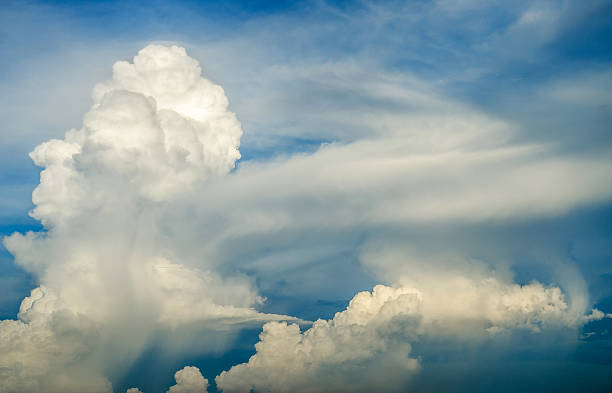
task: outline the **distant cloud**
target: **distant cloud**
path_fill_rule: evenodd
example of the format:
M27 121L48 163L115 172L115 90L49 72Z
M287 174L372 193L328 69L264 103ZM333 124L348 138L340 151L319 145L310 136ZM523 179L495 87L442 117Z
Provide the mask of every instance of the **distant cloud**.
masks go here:
M208 380L204 378L198 368L190 366L187 366L176 372L174 376L176 383L168 389L167 393L208 393ZM142 393L138 388L131 388L126 391L126 393Z
M202 375L199 369L195 367L186 366L185 368L176 372L175 375L176 385L170 387L167 393L203 393L207 392L208 382Z
M413 353L411 344L429 337L449 337L458 342L485 341L518 330L524 330L536 334L552 329L575 329L583 323L579 316L572 315L559 288L553 287L547 288L536 282L523 286L503 283L494 278L472 279L465 277L455 277L436 287L420 289L408 287L393 288L381 285L375 287L372 292L361 292L354 297L345 311L339 312L329 321L317 320L310 329L302 333L297 325L275 322L265 324L255 353L246 364L236 365L216 378L217 385L226 393L255 391L260 392L398 392L409 391L410 379L420 370L419 353Z

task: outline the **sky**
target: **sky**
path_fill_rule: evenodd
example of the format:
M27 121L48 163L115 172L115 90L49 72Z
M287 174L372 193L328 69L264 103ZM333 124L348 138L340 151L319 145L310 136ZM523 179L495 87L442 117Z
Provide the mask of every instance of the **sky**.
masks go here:
M612 43L612 4L608 1L483 1L479 0L242 2L182 1L8 1L0 4L0 360L0 393L405 392L608 392L612 386Z

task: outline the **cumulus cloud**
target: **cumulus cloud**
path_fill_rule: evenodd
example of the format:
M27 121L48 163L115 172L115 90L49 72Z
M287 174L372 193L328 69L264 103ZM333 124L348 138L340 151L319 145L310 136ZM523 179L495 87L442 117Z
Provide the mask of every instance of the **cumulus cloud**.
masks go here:
M420 293L404 288L396 289L384 286L376 286L372 293L363 292L356 295L346 310L337 314L331 321L317 320L312 327L302 333L296 324L272 323L265 324L256 347L257 353L246 363L235 366L227 372L221 373L216 379L217 385L225 392L273 391L278 392L367 391L391 386L398 391L403 391L406 379L419 370L418 360L411 355L410 337L414 335L419 322L418 312Z
M208 381L207 379L203 377L199 369L192 366L187 366L176 372L174 376L176 383L168 389L167 393L207 393ZM143 393L137 388L131 388L126 391L126 393Z
M159 325L171 329L199 322L198 328L230 332L235 323L280 318L259 313L253 308L262 302L247 277L235 275L226 279L204 265L187 266L173 255L171 236L162 233L156 214L156 207L179 195L189 192L195 184L229 172L240 155L238 149L242 129L234 114L228 110L228 103L222 88L202 77L199 65L181 47L152 45L141 50L132 62L116 62L111 80L95 87L92 109L85 115L82 129L69 131L63 140L52 140L39 145L29 156L41 167L40 184L33 193L34 208L31 215L42 222L47 232L15 234L4 239L4 245L14 254L16 263L36 276L41 285L22 304L18 321L1 321L1 392L111 392L108 374L118 373L133 360ZM224 341L216 335L214 347Z
M207 392L208 383L207 379L203 377L199 369L191 366L186 366L182 370L176 371L175 376L176 384L169 389L167 393L203 393Z
M605 318L612 318L612 314L610 313L604 313L601 311L597 309L593 309L591 313L583 317L583 321L586 323L601 320Z
M235 366L217 376L216 383L225 392L366 392L370 391L391 392L406 391L411 378L420 369L420 357L427 354L412 352L411 343L432 338L451 337L462 342L490 340L501 334L523 331L538 334L547 329L575 328L583 323L581 317L571 313L559 287L546 287L536 281L524 286L502 282L492 276L478 281L467 277L455 277L453 282L444 282L444 292L426 287L422 289L407 286L393 287L378 285L370 292L361 292L354 297L345 311L339 312L330 321L318 320L303 333L296 324L273 322L265 324L256 347L257 352L246 363Z
M61 306L58 298L44 287L40 287L33 290L30 296L23 300L19 313L19 320L0 320L0 347L1 351L0 362L0 392L7 392L112 392L110 382L95 368L84 366L84 363L95 364L95 345L91 344L99 341L99 332L92 321L86 316L75 313Z
M113 186L134 192L135 196L157 201L167 200L169 195L183 192L195 183L213 175L222 175L229 171L240 156L238 150L242 129L234 114L228 110L228 102L221 87L200 76L201 70L197 62L188 56L183 48L151 45L139 52L132 63L119 62L114 65L112 80L95 86L92 109L85 115L82 129L68 132L64 140L52 140L38 146L30 155L34 162L43 168L40 184L33 193L34 208L32 215L46 226L60 225L72 215L82 213L84 209L98 209L113 195Z

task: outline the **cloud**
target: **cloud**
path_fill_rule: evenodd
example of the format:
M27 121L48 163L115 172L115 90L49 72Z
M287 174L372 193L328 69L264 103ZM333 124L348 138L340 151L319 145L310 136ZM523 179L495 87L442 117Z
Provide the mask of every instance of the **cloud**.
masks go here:
M207 392L208 382L202 375L199 369L195 367L187 366L175 373L176 385L170 387L167 393L202 393Z
M591 313L592 314L586 315L583 317L583 322L587 323L601 320L605 318L612 318L612 314L608 313L604 313L601 311L597 309L593 309Z
M31 296L24 299L19 312L19 320L0 320L0 346L2 355L0 357L0 392L7 392L111 392L111 384L96 368L87 367L96 363L94 351L98 348L91 344L99 341L99 332L88 317L63 309L57 310L60 300L42 286L32 291Z
M251 357L248 363L235 366L227 372L221 373L216 379L217 385L225 392L273 391L279 392L364 391L392 386L400 392L404 389L404 380L419 370L418 360L412 357L410 342L407 338L414 334L419 321L418 310L420 293L403 288L397 289L377 285L372 293L362 292L355 296L346 310L338 314L330 321L318 320L302 334L297 324L269 323L264 326L259 342L256 346L257 353Z
M589 305L586 288L578 286L580 275L559 284L516 284L507 263L499 255L479 264L476 272L456 259L418 260L402 247L412 232L427 238L430 232L456 230L478 251L486 248L473 226L493 227L561 216L581 208L609 202L612 197L609 175L612 163L606 151L590 155L559 152L554 144L517 142L518 126L445 98L414 78L399 78L392 73L371 75L368 68L341 63L299 70L275 69L286 80L316 76L323 86L359 97L350 111L325 114L322 125L342 125L339 141L323 145L313 153L244 163L234 170L242 131L222 88L201 77L199 64L178 46L150 45L131 61L115 63L112 79L95 87L92 108L85 115L82 128L39 145L30 156L42 169L39 187L34 191L32 216L41 221L47 232L10 235L3 241L19 265L36 276L41 285L23 302L18 321L1 321L1 392L38 392L44 385L49 392L106 392L152 342L163 336L162 348L187 348L197 354L225 351L238 328L293 318L257 311L267 306L260 290L290 282L282 289L295 297L308 298L322 293L312 289L337 276L340 254L350 261L350 270L368 271L373 280L387 284L357 295L346 310L329 321L320 320L303 333L296 324L273 322L266 324L253 359L218 376L218 385L228 391L248 391L252 388L277 391L388 389L404 387L419 370L423 353L414 353L414 343L441 337L463 342L505 339L518 331L533 334L576 328L600 314L584 317ZM208 382L192 367L176 373L177 391L193 382L204 392ZM348 278L324 290L339 300L358 291L356 283ZM421 253L439 239L434 236L413 246ZM382 238L389 240L381 249L368 248ZM563 264L554 259L546 269L561 270ZM389 250L398 252L391 258L384 258ZM460 247L456 254L470 254ZM320 109L318 102L307 108Z
M558 153L553 145L527 145L505 142L499 124L485 119L474 120L469 113L448 119L432 116L430 128L422 118L423 127L406 125L405 134L360 140L349 144L340 143L323 146L313 154L295 156L266 163L246 163L230 176L207 185L206 189L170 206L172 212L185 205L195 206L192 213L203 219L196 222L178 214L167 221L168 228L190 228L180 241L196 247L184 247L185 258L194 258L190 250L230 267L241 266L259 273L293 265L287 258L299 258L306 253L322 260L333 260L344 252L354 254L372 239L385 236L400 244L420 234L430 243L454 227L517 225L525 221L558 217L587 206L607 203L612 194L607 177L612 165L607 154L584 156ZM486 248L486 244L479 243L476 234L470 230L461 234L475 247ZM208 242L202 243L188 234L204 234ZM233 213L221 218L217 212L226 208ZM288 250L304 249L299 255L289 255ZM276 256L284 258L277 264L269 264ZM217 222L215 229L201 223ZM242 245L240 249L233 247L237 242ZM514 254L525 250L515 249Z
M273 322L265 324L256 347L257 352L245 363L233 367L216 378L217 385L225 392L366 392L370 391L399 392L407 390L411 379L420 369L420 357L427 357L428 353L414 353L411 343L450 337L457 342L462 342L461 351L470 350L465 342L494 340L503 335L524 331L534 334L561 329L574 329L584 323L580 316L571 313L559 287L546 287L536 281L524 286L502 282L493 277L478 279L463 277L454 277L440 285L422 288L377 286L370 292L361 292L354 297L345 311L339 312L330 321L319 320L303 333L296 324Z
M106 392L112 390L106 376L118 374L133 361L157 329L183 328L184 337L173 341L189 341L190 335L208 329L220 334L210 333L211 341L201 343L199 347L219 348L231 338L237 324L285 317L258 313L254 307L262 302L248 278L238 275L225 278L205 266L186 266L173 255L170 239L162 233L156 214L157 206L192 190L194 185L229 172L240 155L238 149L242 129L234 114L227 110L228 102L220 87L201 77L199 65L180 47L151 45L139 52L132 62L117 62L111 81L96 85L92 109L85 115L82 129L69 131L63 140L51 140L40 145L30 154L33 161L43 168L38 186L32 196L35 206L31 214L45 226L47 232L15 234L4 239L4 244L15 256L16 263L35 275L40 285L22 303L18 321L2 321L1 392Z
M207 393L208 381L207 379L203 377L199 369L191 366L185 366L184 368L176 372L174 376L176 383L168 389L167 393ZM137 388L131 388L126 391L126 393L143 393Z
M84 118L83 129L69 132L64 140L54 140L41 144L30 155L36 164L45 168L41 175L41 183L33 193L33 216L47 226L56 225L63 220L62 214L73 214L87 203L100 204L100 198L110 190L103 182L122 182L133 188L137 195L158 201L166 199L169 194L184 192L185 188L212 175L220 175L228 172L240 156L238 148L242 131L235 115L227 110L228 103L222 88L201 77L198 63L186 55L185 50L178 47L153 46L142 49L134 59L134 64L123 62L115 63L112 81L97 85L94 90L94 104Z

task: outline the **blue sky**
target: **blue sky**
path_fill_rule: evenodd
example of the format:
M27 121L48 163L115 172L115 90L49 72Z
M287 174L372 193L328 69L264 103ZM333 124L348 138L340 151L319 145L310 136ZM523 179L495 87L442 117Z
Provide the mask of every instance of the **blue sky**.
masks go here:
M253 302L215 293L210 301L308 320L334 318L356 294L382 284L395 288L419 287L426 294L439 292L438 283L461 277L527 287L534 281L563 292L569 313L612 312L612 142L612 4L607 1L517 1L441 0L437 1L154 2L3 2L0 11L0 235L49 230L48 243L0 250L0 318L16 320L21 300L40 284L50 288L78 315L80 302L70 303L79 286L66 285L62 259L90 252L103 267L107 258L127 261L96 281L106 290L103 277L128 276L132 255L156 253L186 268L212 275L211 291L240 293ZM41 142L64 138L65 131L90 127L82 119L92 106L92 90L97 83L114 78L112 67L117 60L131 61L148 44L179 45L202 66L202 76L221 86L241 127L240 158L227 174L173 194L141 201L129 191L108 218L89 205L57 203L55 214L41 207L37 217L49 220L46 226L28 215L41 170L28 156ZM419 391L608 391L612 322L605 318L569 328L541 332L535 338L524 332L478 344L431 332L410 343L421 368L405 387ZM173 382L174 372L189 364L198 367L212 386L216 376L253 356L263 322L250 321L222 333L208 320L172 327L152 326L128 355L112 350L86 363L87 371L108 379L117 393L137 385L143 392L165 392ZM104 199L111 181L77 159L74 169L92 181L81 187L95 199ZM331 390L347 376L344 364L334 364L320 391ZM99 327L109 338L126 315L118 312ZM149 234L149 224L162 245L128 246ZM61 190L49 188L51 201ZM370 361L387 364L382 355ZM253 379L252 388L264 389Z

